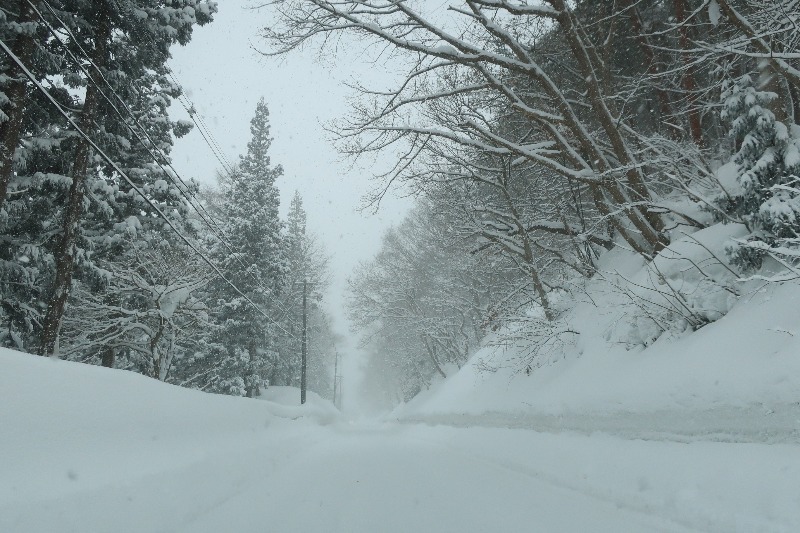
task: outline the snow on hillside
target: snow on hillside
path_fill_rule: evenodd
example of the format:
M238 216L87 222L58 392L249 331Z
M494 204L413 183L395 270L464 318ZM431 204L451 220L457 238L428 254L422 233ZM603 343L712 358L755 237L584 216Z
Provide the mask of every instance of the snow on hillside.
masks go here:
M800 285L794 283L776 284L752 283L724 317L693 332L667 332L647 347L621 342L643 321L627 308L621 296L596 290L568 312L563 324L578 333L562 343L552 343L534 359L528 374L523 363L531 347L525 344L504 345L491 337L460 371L398 408L393 416L410 419L466 421L491 413L495 424L513 425L594 430L635 429L634 433L661 431L691 435L706 434L748 434L748 439L773 441L800 440L800 293ZM634 264L625 275L644 284L641 273Z

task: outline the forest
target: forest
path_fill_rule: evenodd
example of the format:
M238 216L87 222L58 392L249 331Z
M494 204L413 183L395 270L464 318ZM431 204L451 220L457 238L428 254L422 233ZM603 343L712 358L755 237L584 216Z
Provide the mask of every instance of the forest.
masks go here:
M378 253L350 275L347 316L367 353L366 381L392 404L407 400L460 367L486 342L525 347L514 368L529 375L580 336L573 311L585 300L614 302L631 327L609 335L630 349L705 327L763 284L797 279L800 82L796 0L543 1L475 0L435 9L402 1L276 0L261 7L270 22L260 35L264 54L287 57L305 46L335 56L331 43L345 35L384 50L400 74L389 89L356 85L351 113L329 126L341 153L354 159L389 153L393 164L375 170L375 187L365 194L374 207L392 189L415 197L415 206L404 222L388 230ZM187 97L167 66L171 46L189 44L194 28L211 23L218 6L209 0L155 1L21 0L0 10L2 54L0 206L0 344L17 350L133 370L174 384L251 397L266 383L296 384L302 280L310 281L316 388L330 392L335 335L319 302L326 284L326 251L305 229L306 216L299 193L282 221L275 182L284 170L270 160L269 110L262 99L251 121L251 142L235 164L221 160L216 187L206 188L180 176L170 162L169 149L198 122ZM172 121L166 109L179 100L193 119Z
M377 204L390 186L411 192L418 202L406 221L387 232L379 253L351 275L349 315L370 355L367 381L392 404L407 401L433 382L456 373L480 348L493 343L517 354L482 366L491 373L500 364L527 375L559 358L580 356L580 344L597 342L584 331L583 307L619 311L598 321L610 329L598 340L636 350L695 331L723 317L733 306L769 284L797 280L800 91L797 2L780 0L549 1L472 0L435 11L407 2L276 2L284 24L264 32L276 53L327 42L332 34L356 33L404 66L398 82L390 88L359 87L358 105L333 128L341 150L355 158L392 149L395 165L382 170L371 200Z
M304 281L306 288L310 388L328 397L333 393L334 337L328 317L319 304L328 280L326 252L313 234L306 232L306 214L301 196L296 192L284 221L280 216L277 184L284 170L269 159L271 138L268 105L261 99L253 113L247 150L235 163L221 160L216 186L201 188L195 179L182 177L170 161L172 145L203 120L190 110L191 120L172 121L167 110L173 102L192 108L168 65L171 46L188 44L195 28L212 22L217 5L203 0L184 2L119 1L25 1L5 4L0 11L1 72L0 155L0 346L42 355L130 370L176 385L225 394L256 396L265 385L300 385Z

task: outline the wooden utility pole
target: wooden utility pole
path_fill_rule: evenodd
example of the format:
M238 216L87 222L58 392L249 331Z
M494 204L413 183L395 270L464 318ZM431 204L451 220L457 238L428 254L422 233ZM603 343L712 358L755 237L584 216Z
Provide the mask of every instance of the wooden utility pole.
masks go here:
M302 324L301 349L301 378L300 382L301 396L301 404L306 403L307 379L307 360L308 356L307 349L307 326L308 304L308 286L317 282L308 282L305 277L302 282ZM293 286L301 283L295 280Z
M307 286L308 284L306 278L303 281L303 306L302 329L301 354L301 405L306 402L307 374Z
M334 406L338 408L339 406L337 402L341 393L340 386L340 382L341 378L339 375L338 370L339 354L337 349L335 352L335 361L334 378L333 401Z

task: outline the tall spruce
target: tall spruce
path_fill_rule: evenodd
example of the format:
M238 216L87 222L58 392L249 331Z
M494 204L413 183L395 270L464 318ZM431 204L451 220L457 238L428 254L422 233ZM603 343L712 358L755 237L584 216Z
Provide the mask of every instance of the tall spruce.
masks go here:
M309 379L314 379L314 391L321 394L331 386L327 371L333 356L333 342L328 317L320 304L327 284L327 257L316 236L306 230L307 216L300 193L296 191L291 201L286 221L285 245L288 273L284 287L285 333L281 339L279 360L270 373L270 383L296 386L300 384L301 344L303 309L303 282L306 281L307 321L308 329Z
M220 304L216 311L216 319L221 326L219 344L225 348L228 362L223 365L232 375L222 376L224 383L243 383L243 392L250 397L257 396L270 368L277 361L276 342L279 331L276 325L280 309L277 303L287 270L282 236L283 224L279 217L279 193L274 182L284 173L281 166L272 164L269 154L271 142L268 107L262 98L258 104L250 126L251 135L246 155L242 156L238 166L228 179L223 191L225 227L231 250L220 246L217 253L226 277L242 291L264 313L277 317L269 321L249 302L224 282L219 281Z
M19 145L24 128L24 115L28 99L29 87L23 71L4 54L0 58L0 217L4 212L4 205L10 180L13 176L14 154ZM0 39L9 44L12 51L23 63L30 64L37 48L36 44L45 29L35 22L34 12L27 0L9 3L9 9L0 8Z
M103 78L114 81L113 92L133 103L142 98L146 100L145 113L155 112L149 124L168 123L167 130L154 131L157 137L169 134L173 126L166 118L166 105L177 90L166 81L166 61L170 58L169 48L175 43L185 44L189 41L194 25L209 23L216 8L214 3L203 0L191 0L179 6L155 0L127 0L118 2L105 0L69 0L63 2L64 20L72 26L68 45L79 53L85 51L93 64L87 77L81 77L82 70L76 67L64 77L73 83L87 87L79 121L80 128L94 137L103 149L108 148L111 156L119 158L123 168L151 168L153 157L145 150L130 150L138 141L136 136L120 126L120 121L128 120L116 116L114 108L125 107L116 103L111 89L105 86ZM135 193L106 165L93 153L87 140L79 137L74 147L70 172L71 185L62 216L61 231L54 249L55 272L42 328L39 352L44 355L53 354L69 294L76 265L80 256L79 242L87 192L93 179L104 181L98 189L113 198L112 204L126 198L136 202ZM164 177L152 172L130 172L141 180L140 185L151 183L157 186ZM100 201L101 208L112 209L106 202Z

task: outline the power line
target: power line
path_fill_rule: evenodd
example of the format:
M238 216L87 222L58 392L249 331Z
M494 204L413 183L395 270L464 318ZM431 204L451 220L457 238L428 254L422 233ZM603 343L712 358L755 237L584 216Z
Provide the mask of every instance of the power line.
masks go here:
M67 26L58 16L48 2L41 0L71 37L73 41L90 64L97 70L98 74L130 116L140 128L141 134L133 129L131 125L126 122L124 117L117 107L103 91L93 79L91 75L67 46L61 39L55 30L31 1L26 0L31 7L64 49L76 65L87 77L87 82L93 85L123 121L126 127L133 133L159 166L164 173L176 187L203 219L203 214L192 204L191 199L186 195L191 195L205 213L205 209L190 188L180 176L165 153L159 147L140 123L131 109L114 90L101 71L91 59ZM174 176L167 171L159 159L142 138L140 134L145 135L153 148L159 152L164 162L174 172ZM176 176L183 188L175 181ZM213 219L206 211L206 217Z
M228 159L223 150L203 118L199 113L195 104L188 96L172 70L166 67L167 73L178 88L180 93L178 100L184 108L192 121L195 125L209 148L222 167L231 175L234 173L234 165Z
M148 152L159 167L190 205L223 246L227 248L231 255L250 276L259 287L269 292L242 261L236 251L229 245L224 231L206 210L201 201L197 198L172 164L170 159L152 138L123 99L116 92L113 87L85 50L66 24L62 21L47 0L40 0L69 35L84 57L95 70L113 95L125 110L166 164L173 172L174 176L167 170L153 151L144 141L140 133L130 125L117 107L93 79L91 75L62 40L56 31L34 4L30 0L26 0L30 6L71 58L76 65L87 77L87 82L93 85L113 109L122 122ZM182 88L168 68L167 72L182 92ZM288 311L280 304L279 308L286 317ZM193 203L192 198L197 204Z
M212 153L220 164L225 172L230 176L234 174L233 166L227 159L221 151L218 153L214 146L214 142L210 138L210 133L203 128L195 117L198 115L196 109L192 106L190 106L179 97L178 100L184 108L195 126L206 144L210 149Z
M134 134L142 145L148 152L164 173L173 183L193 208L209 227L213 231L209 222L205 220L204 216L192 202L189 195L196 201L199 207L216 226L216 222L207 212L190 188L180 176L168 157L152 138L138 120L133 112L127 104L114 90L110 83L93 61L66 24L62 21L49 3L45 0L40 0L69 35L84 57L97 72L100 77L118 101L125 109L155 150L160 154L163 161L173 171L174 176L167 171L159 159L144 141L141 136L131 125L126 122L122 114L116 106L93 79L91 75L62 40L56 31L34 4L29 0L25 0L30 6L80 70L87 76L87 82L93 84L98 91L122 120L123 124ZM175 178L183 185L184 189L176 182Z
M217 265L207 257L186 237L181 233L173 223L163 212L127 175L79 126L74 120L42 85L24 64L0 38L0 47L36 87L56 108L59 112L73 127L80 136L88 142L91 146L145 201L169 226L184 243L188 246L210 267L215 271L220 278L228 284L231 288L248 302L253 308L290 337L295 338L268 315L221 272Z
M219 163L228 174L232 175L234 166L227 158L224 152L203 120L201 115L198 117L203 126L202 129L195 117L196 111L196 107L184 92L183 88L174 75L174 74L168 66L164 65L165 70L179 90L180 94L178 100L184 108L206 143ZM120 12L122 12L122 8L116 0L112 0ZM131 17L135 16L129 6L128 13ZM181 100L181 96L189 102L189 106ZM27 0L30 4L30 0ZM46 4L46 0L43 0Z

